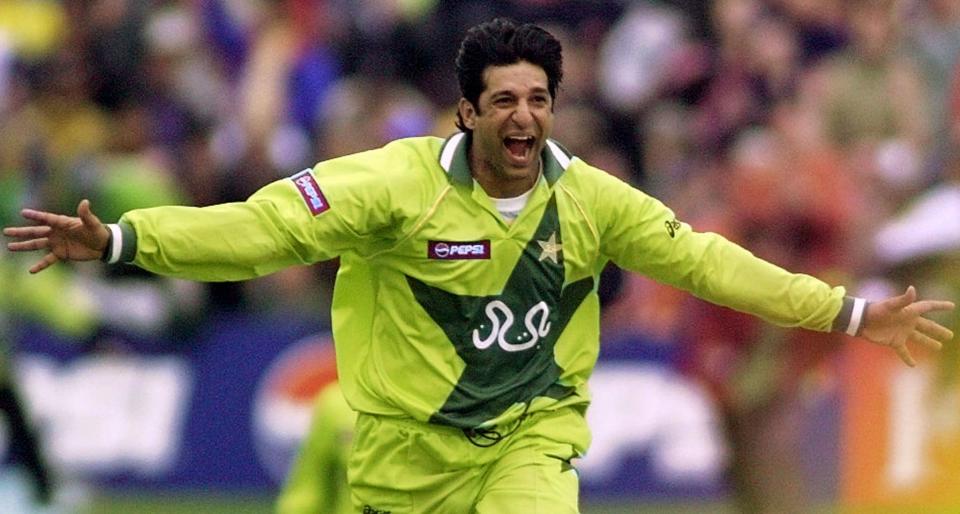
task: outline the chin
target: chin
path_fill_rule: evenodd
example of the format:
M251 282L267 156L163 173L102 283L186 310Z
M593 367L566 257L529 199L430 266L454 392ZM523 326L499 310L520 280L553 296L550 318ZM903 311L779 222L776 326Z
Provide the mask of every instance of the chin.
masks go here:
M535 170L532 170L525 168L521 169L517 169L512 173L510 174L510 178L517 180L521 180L529 178L535 175Z

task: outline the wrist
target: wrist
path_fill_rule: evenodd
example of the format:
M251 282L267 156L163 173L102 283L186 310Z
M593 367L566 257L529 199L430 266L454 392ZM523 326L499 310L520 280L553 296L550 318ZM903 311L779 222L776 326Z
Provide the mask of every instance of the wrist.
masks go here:
M852 336L860 336L866 323L866 315L869 304L864 298L849 296L845 296L839 312L834 320L831 330L835 332L842 332Z
M863 298L854 298L854 305L849 325L846 331L847 334L853 336L860 336L866 323L866 313L868 302Z
M107 224L105 226L108 234L107 241L100 258L101 261L110 264L119 263L121 250L123 246L123 234L118 224Z

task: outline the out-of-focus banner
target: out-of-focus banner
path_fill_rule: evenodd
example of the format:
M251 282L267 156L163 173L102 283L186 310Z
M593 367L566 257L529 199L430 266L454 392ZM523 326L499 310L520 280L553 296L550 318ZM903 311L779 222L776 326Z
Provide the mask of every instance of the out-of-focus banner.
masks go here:
M186 341L146 340L106 333L84 349L73 342L60 340L39 327L29 327L20 334L16 370L30 409L41 430L45 450L53 464L64 473L101 486L149 488L268 489L281 479L310 418L310 401L313 393L336 376L331 340L314 324L306 320L253 318L249 316L225 316L212 318Z
M842 434L842 488L843 504L852 512L876 512L879 508L884 512L960 512L960 382L943 381L934 361L923 361L915 368L907 367L885 348L863 344L851 344L846 348L848 369L853 370L845 387L845 413Z
M148 489L271 490L281 482L300 441L308 427L315 393L335 377L333 346L327 332L305 320L256 318L249 316L225 316L211 319L186 341L143 341L109 333L82 347L70 341L63 341L38 327L26 327L19 335L17 373L51 461L64 473L102 487ZM663 362L640 355L603 355L590 383L594 400L588 415L595 436L590 453L578 463L585 498L669 498L708 499L724 494L723 475L727 455L710 399L701 388Z

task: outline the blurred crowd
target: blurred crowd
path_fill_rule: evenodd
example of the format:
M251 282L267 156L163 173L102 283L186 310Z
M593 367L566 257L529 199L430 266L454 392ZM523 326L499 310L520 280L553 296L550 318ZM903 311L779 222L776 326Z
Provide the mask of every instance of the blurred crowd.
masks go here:
M719 232L772 262L821 277L870 298L917 285L923 296L960 300L960 71L960 0L719 0L711 1L567 0L61 0L0 0L0 225L14 224L20 205L71 212L81 198L91 198L94 210L110 223L130 208L172 203L199 205L241 200L261 186L326 159L379 146L401 136L452 134L457 92L453 63L459 41L468 26L497 15L541 23L563 41L565 77L556 104L555 138L580 157L662 199L696 229ZM764 476L785 484L797 455L774 453L795 421L806 383L828 375L842 338L779 329L704 303L629 273L610 273L603 321L604 341L634 340L680 346L676 365L709 385L722 411L735 458L772 468L743 477L746 502L789 505L805 494L783 486L775 499L764 498ZM325 318L336 263L290 269L266 278L238 284L195 285L96 267L79 267L63 283L89 293L90 317L147 333L165 330L171 321L209 311L294 312ZM957 380L956 344L937 359L943 384ZM26 267L4 253L0 267Z

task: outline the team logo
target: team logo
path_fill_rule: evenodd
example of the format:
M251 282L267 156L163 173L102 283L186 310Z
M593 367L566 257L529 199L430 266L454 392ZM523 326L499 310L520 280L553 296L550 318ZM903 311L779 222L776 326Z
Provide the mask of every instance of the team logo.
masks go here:
M480 330L474 329L472 333L472 342L477 349L484 350L497 341L500 348L508 352L516 352L528 349L537 344L541 339L549 334L551 328L550 317L550 309L546 302L542 301L533 306L524 317L524 324L525 330L511 342L508 336L508 331L514 323L516 317L510 307L500 300L495 300L488 303L484 310L490 324L489 332L486 336L482 336L480 331L487 328L485 323L481 325Z
M562 245L556 242L556 232L553 232L547 240L538 240L537 242L541 249L541 253L539 257L539 261L549 260L555 264L559 264L559 255L562 250Z
M681 228L681 224L676 219L672 220L665 221L665 226L667 231L671 238L675 237L677 231Z
M330 208L330 206L319 187L310 170L304 170L291 177L291 179L298 189L311 213L315 216L324 212Z
M490 240L481 240L483 241L465 242L433 241L428 241L428 257L431 259L448 260L461 260L490 259Z

